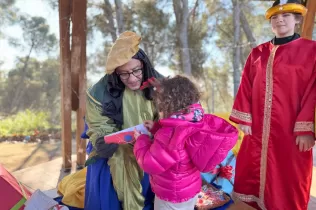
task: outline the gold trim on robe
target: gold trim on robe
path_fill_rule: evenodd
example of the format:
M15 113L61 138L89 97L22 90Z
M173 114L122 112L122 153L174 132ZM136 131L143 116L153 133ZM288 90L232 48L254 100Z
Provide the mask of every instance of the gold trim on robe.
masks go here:
M233 117L237 119L248 123L252 123L252 115L249 113L239 111L235 109L233 109L231 115L231 117Z
M314 122L297 122L295 123L294 132L311 132L315 133L315 126Z

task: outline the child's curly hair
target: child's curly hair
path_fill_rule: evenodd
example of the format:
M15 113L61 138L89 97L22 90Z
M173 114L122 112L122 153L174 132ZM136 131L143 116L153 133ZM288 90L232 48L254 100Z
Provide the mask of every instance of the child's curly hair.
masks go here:
M179 112L185 112L186 108L191 105L195 103L199 102L201 94L195 84L186 77L178 75L174 77L162 80L158 91L154 94L154 99L157 105L158 111L163 113L164 117L167 117L174 113Z

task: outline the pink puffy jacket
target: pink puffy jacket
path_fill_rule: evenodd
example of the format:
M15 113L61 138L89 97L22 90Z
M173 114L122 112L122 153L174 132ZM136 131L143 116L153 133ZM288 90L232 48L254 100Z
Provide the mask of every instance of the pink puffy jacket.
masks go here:
M134 146L134 153L138 163L142 169L150 175L150 181L153 192L161 199L167 201L177 203L186 201L194 197L201 190L202 182L200 172L208 172L211 170L224 159L235 144L238 137L238 133L237 129L226 121L218 117L209 114L205 114L202 120L198 122L191 122L179 119L174 119L170 118L161 120L155 124L151 134L155 135L153 140L147 135L140 135Z

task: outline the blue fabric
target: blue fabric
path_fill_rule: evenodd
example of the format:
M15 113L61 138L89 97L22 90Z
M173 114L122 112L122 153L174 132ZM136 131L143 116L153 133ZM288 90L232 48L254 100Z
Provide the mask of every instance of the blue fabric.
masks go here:
M83 209L74 207L68 206L62 203L62 198L64 197L60 196L62 197L58 197L54 199L54 200L60 204L61 205L67 206L69 209L70 210L85 210Z
M89 155L91 152L93 148L92 143L89 141L86 147L86 153Z
M233 190L233 186L235 173L236 162L236 158L232 151L230 151L227 156L221 163L222 166L229 166L229 165L233 167L233 176L231 180L229 180L219 177L218 178L216 174L206 173L201 173L202 179L203 179L209 183L216 184L222 190L226 193L231 194ZM218 165L217 167L219 167Z
M81 138L84 139L89 139L89 137L86 133L88 130L88 126L86 122L85 121L84 119L84 130L82 134L81 133ZM89 141L86 147L86 153L89 155L91 152L93 148L92 143Z
M85 121L85 117L84 120L84 130L82 134L81 133L81 138L84 139L89 139L89 137L86 133L88 130L88 126Z
M120 201L118 199L115 189L114 189L110 172L110 169L107 163L107 159L99 159L93 164L89 165L87 169L87 173L85 195L85 210L122 210ZM145 198L145 206L142 210L153 210L153 205L154 195L151 190L149 182L149 178L147 174L146 174L141 182L143 189L142 193Z

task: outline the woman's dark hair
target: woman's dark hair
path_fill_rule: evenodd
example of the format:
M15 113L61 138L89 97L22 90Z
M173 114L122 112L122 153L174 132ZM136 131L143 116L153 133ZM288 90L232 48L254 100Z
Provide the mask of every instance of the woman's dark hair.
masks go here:
M185 77L179 75L172 78L169 78L162 80L158 91L154 94L154 99L157 105L159 112L163 112L164 116L165 117L169 116L174 113L179 112L186 112L186 108L191 105L198 102L200 99L201 94L195 84L189 79Z
M148 57L145 52L141 49L139 49L139 51L132 58L139 60L140 60L143 66L143 75L142 82L146 81L147 80L152 77L158 78L162 77L153 67ZM107 85L108 90L112 96L116 98L117 97L122 93L125 88L125 86L117 74L115 72L108 76L108 87ZM152 100L153 98L153 92L154 92L152 87L151 87L144 89L143 92L144 95L147 100Z

